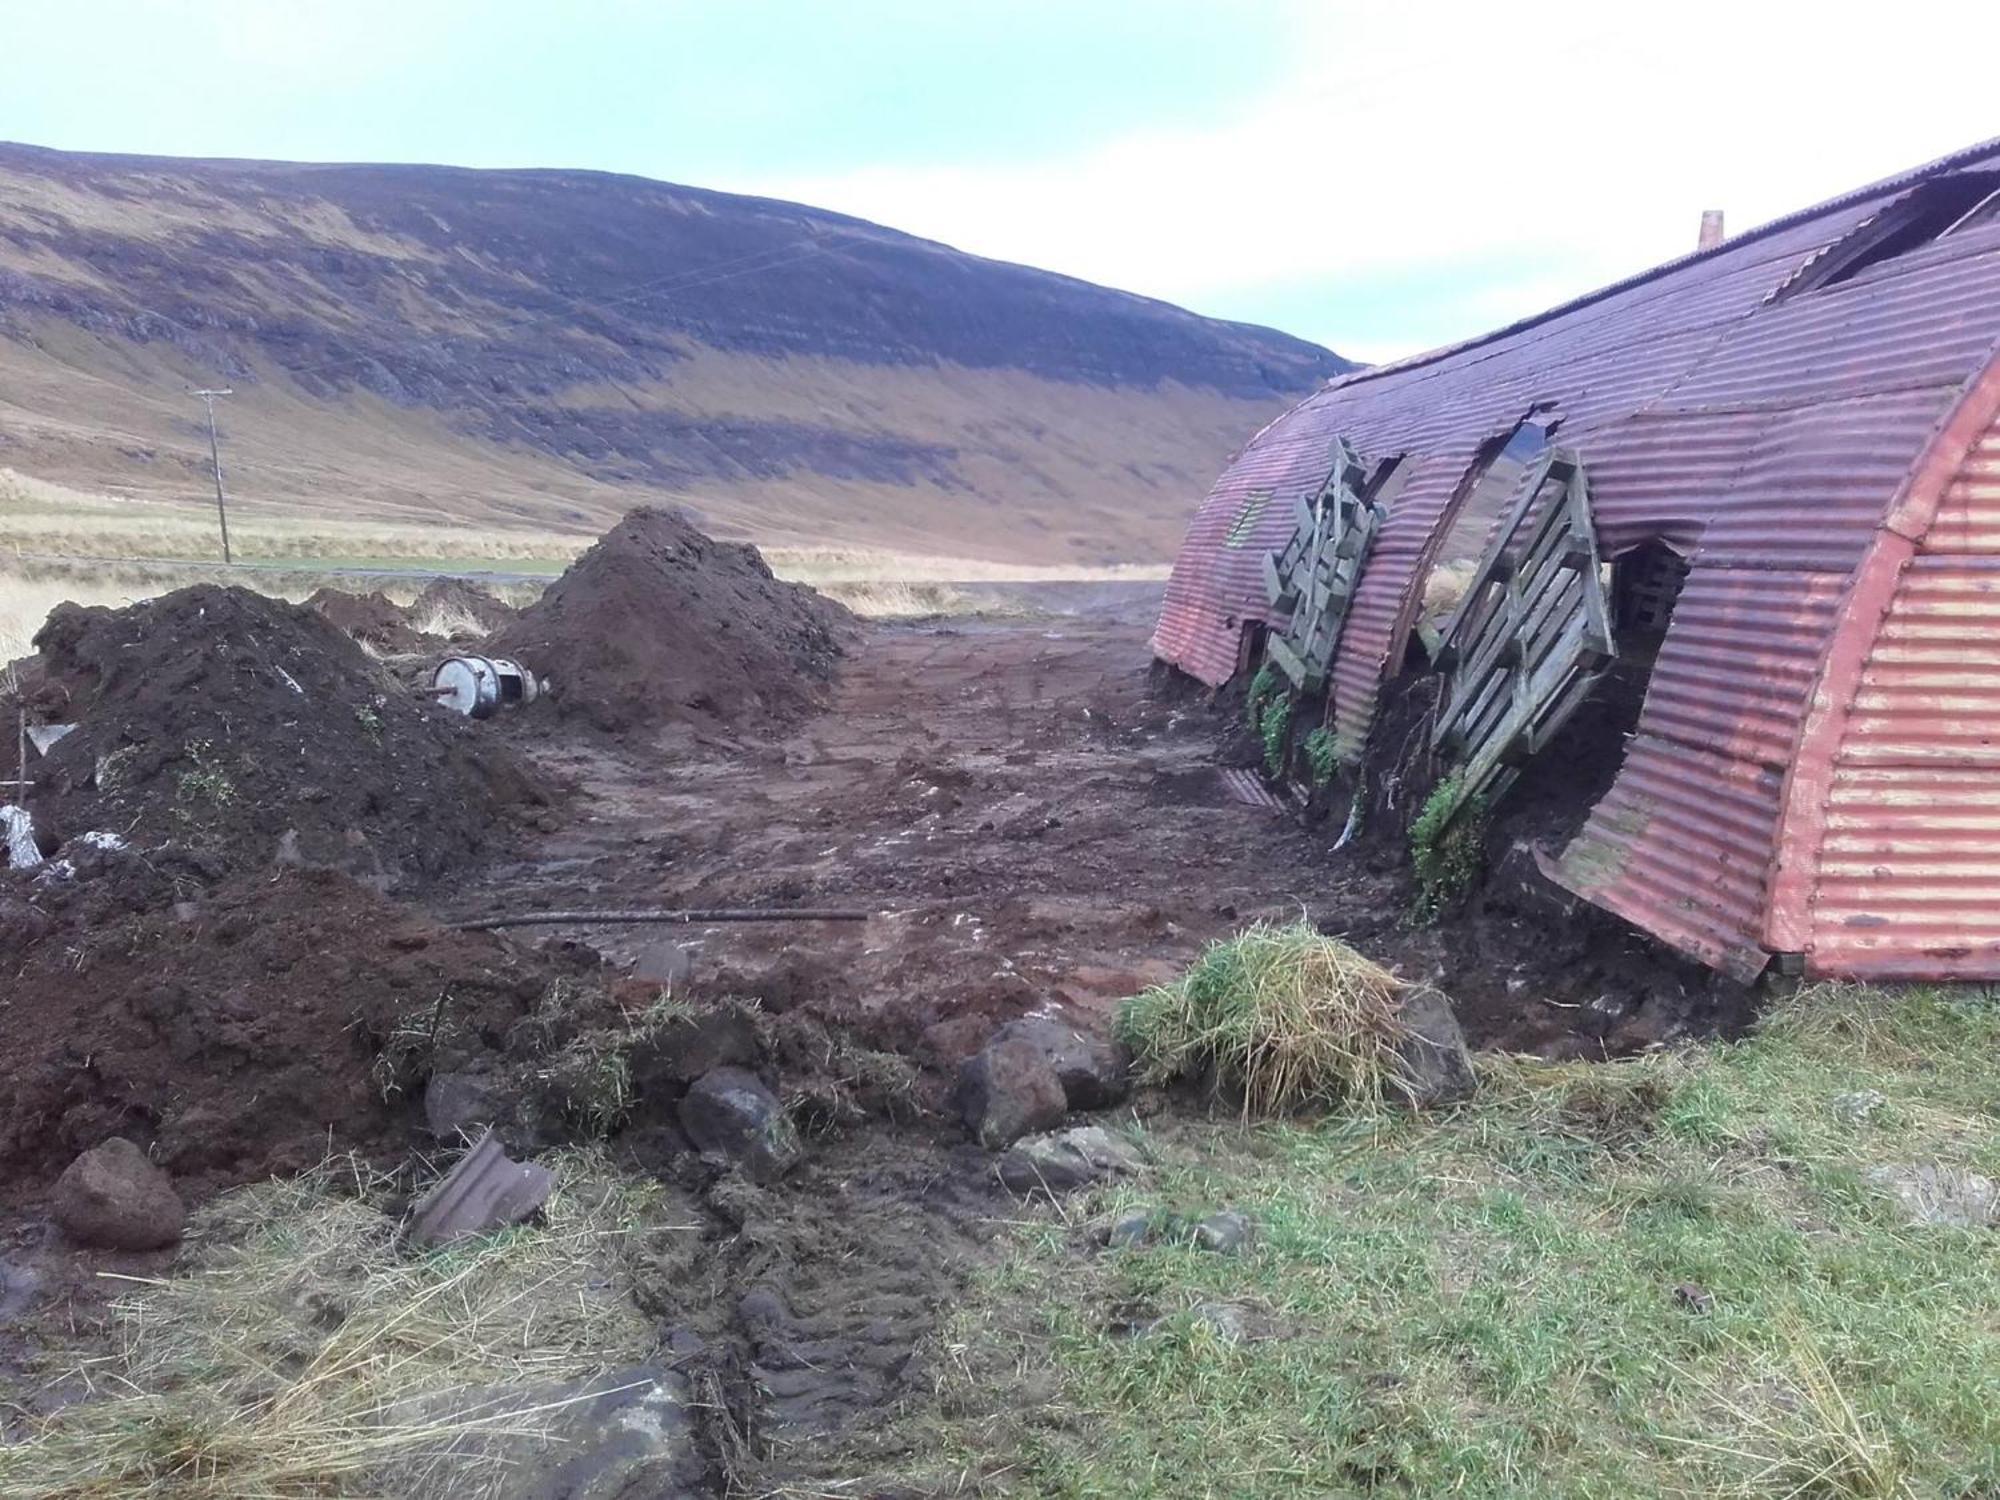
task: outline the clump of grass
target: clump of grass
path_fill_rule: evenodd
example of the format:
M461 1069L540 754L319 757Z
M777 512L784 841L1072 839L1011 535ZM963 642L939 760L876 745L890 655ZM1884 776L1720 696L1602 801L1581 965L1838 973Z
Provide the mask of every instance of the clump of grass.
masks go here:
M1252 677L1246 696L1245 709L1248 726L1253 733L1261 732L1261 723L1265 705L1283 690L1284 680L1271 662L1264 662Z
M1289 693L1281 693L1266 706L1262 716L1260 732L1263 748L1263 759L1267 774L1276 779L1283 771L1285 766L1294 701Z
M695 1014L687 1002L663 988L647 1008L621 1016L613 1025L602 1025L579 1019L584 991L567 981L558 980L545 996L531 1022L540 1029L548 1050L537 1071L538 1081L549 1091L561 1113L591 1138L613 1133L627 1121L638 1098L631 1062L633 1051L656 1038L666 1027Z
M1461 803L1459 780L1452 776L1434 787L1410 829L1410 847L1417 888L1411 917L1419 923L1433 922L1463 899L1483 869L1486 813L1482 799L1474 798Z
M576 1152L551 1161L558 1179L541 1227L521 1227L420 1255L397 1245L398 1224L376 1205L396 1184L352 1158L334 1158L296 1179L259 1184L221 1198L193 1217L185 1266L171 1278L141 1283L113 1309L124 1336L111 1356L93 1356L84 1368L97 1394L30 1423L23 1440L0 1446L0 1493L94 1500L116 1496L203 1500L477 1492L509 1462L511 1447L543 1436L565 1397L560 1383L589 1380L646 1355L654 1326L625 1293L642 1244L666 1225L661 1189L643 1179L619 1179L598 1156Z
M1280 926L1261 923L1232 938L1213 943L1181 979L1149 989L1123 1003L1116 1022L1120 1037L1132 1050L1142 1078L1154 1083L1213 1074L1242 1097L1246 1114L1272 1114L1308 1105L1347 1101L1375 1105L1400 1071L1399 1047L1408 1034L1398 1011L1405 984L1393 973L1302 921Z
M1339 763L1337 739L1332 729L1323 725L1311 731L1302 742L1302 751L1314 785L1322 788L1330 783Z

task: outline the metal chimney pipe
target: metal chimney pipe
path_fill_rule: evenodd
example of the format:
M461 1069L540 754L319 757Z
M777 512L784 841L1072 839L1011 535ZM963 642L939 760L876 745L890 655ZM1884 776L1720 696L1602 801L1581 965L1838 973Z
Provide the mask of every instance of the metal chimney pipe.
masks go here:
M1709 209L1702 213L1697 250L1706 250L1720 244L1725 239L1724 218L1724 211L1719 209Z

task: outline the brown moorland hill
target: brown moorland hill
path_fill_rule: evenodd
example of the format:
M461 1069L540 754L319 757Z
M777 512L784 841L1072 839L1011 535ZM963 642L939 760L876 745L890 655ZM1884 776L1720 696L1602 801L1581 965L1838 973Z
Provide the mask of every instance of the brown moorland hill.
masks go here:
M206 493L208 452L190 386L232 385L222 416L234 489L247 512L597 531L635 502L672 498L717 534L1046 564L1168 559L1192 501L1249 433L1348 362L1311 343L1037 270L996 262L816 208L601 173L188 160L72 154L0 143L0 467L82 488L186 502Z

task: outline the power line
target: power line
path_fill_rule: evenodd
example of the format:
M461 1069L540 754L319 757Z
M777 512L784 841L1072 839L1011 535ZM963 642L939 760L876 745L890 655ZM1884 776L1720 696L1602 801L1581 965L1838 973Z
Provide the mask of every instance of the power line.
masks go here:
M214 403L216 398L233 396L233 388L195 390L190 393L203 400L206 410L222 546L225 566L233 562L228 534L222 472L220 461Z

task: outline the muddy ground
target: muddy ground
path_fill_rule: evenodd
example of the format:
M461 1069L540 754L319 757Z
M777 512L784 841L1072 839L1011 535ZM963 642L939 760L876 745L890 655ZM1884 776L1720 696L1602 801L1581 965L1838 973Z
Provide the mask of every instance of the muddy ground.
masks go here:
M1234 719L1196 694L1160 691L1148 671L1154 588L1042 589L1039 606L1067 612L877 626L852 650L826 712L777 737L737 739L678 726L641 745L538 736L534 754L551 777L587 789L582 814L540 842L533 858L490 866L432 905L453 920L523 910L625 907L855 906L878 914L862 927L564 928L624 964L687 947L699 988L755 994L772 1010L800 1004L932 1065L956 1063L1004 1019L1055 1006L1101 1026L1122 997L1178 971L1208 942L1259 918L1307 917L1451 996L1475 1046L1599 1056L1733 1022L1741 1002L1618 923L1587 913L1556 923L1495 887L1452 922L1413 926L1405 856L1391 841L1335 853L1336 828L1237 799L1216 754Z
M1159 691L1147 650L1157 588L1041 589L1030 612L875 627L859 634L821 712L781 729L733 730L703 719L616 738L537 706L472 727L528 755L548 782L574 788L565 819L533 834L530 849L456 872L421 891L424 909L447 922L550 908L857 906L873 914L864 924L517 929L513 942L575 941L701 1001L755 1000L781 1078L843 1079L833 1053L898 1054L919 1065L908 1097L869 1095L854 1076L850 1099L788 1098L810 1133L806 1161L779 1184L757 1188L693 1159L670 1125L635 1124L613 1143L633 1169L661 1173L681 1189L702 1230L636 1279L634 1294L660 1324L661 1358L690 1373L702 1393L703 1456L713 1493L851 1478L895 1457L887 1413L934 1390L924 1351L944 1309L1016 1207L945 1107L952 1069L1007 1019L1056 1010L1101 1030L1121 998L1178 972L1209 942L1260 918L1307 917L1452 996L1474 1045L1593 1056L1742 1022L1745 1000L1590 912L1554 921L1496 883L1463 914L1434 928L1412 925L1406 863L1389 839L1336 853L1333 828L1233 787L1216 755L1233 720L1198 694ZM96 1269L125 1269L114 1258L55 1254L32 1217L9 1220L0 1257L45 1281L25 1337L0 1337L0 1377L20 1391L57 1335L106 1336Z

